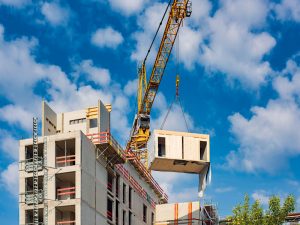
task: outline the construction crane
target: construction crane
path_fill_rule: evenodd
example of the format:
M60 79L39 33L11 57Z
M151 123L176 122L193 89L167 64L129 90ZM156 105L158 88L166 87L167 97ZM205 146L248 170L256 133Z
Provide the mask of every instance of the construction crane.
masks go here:
M144 165L147 169L148 164L147 143L150 136L150 112L160 84L174 44L180 28L182 25L185 18L191 16L192 10L191 11L192 5L190 0L170 0L161 22L145 58L138 70L138 108L136 113L128 142L126 148L130 153L134 153L135 155ZM146 70L146 61L152 46L160 27L169 8L170 8L169 14L158 52L154 63L149 81L147 83Z

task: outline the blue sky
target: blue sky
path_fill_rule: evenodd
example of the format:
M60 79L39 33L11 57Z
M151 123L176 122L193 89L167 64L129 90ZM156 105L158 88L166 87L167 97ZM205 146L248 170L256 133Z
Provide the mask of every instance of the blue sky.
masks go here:
M221 216L229 215L233 206L240 202L245 193L265 204L268 197L274 194L284 197L293 193L300 204L300 77L300 4L298 0L279 0L275 1L261 0L222 0L216 1L194 0L192 17L186 19L179 35L179 44L175 46L160 87L152 112L152 128L159 128L175 93L175 75L179 71L181 78L180 96L191 132L211 134L212 183L206 191L206 199L217 202ZM96 104L97 99L113 104L112 119L113 133L122 144L128 137L136 106L136 76L137 64L143 59L166 6L166 1L152 0L120 0L60 1L0 0L0 190L0 224L12 225L18 223L17 193L18 189L18 138L30 137L32 116L40 116L42 98L46 99L57 112L77 109ZM197 200L198 177L193 175L155 173L156 177L169 194L171 201L186 201ZM165 125L165 129L186 131L180 109L176 104ZM147 63L149 74L159 42L157 41Z

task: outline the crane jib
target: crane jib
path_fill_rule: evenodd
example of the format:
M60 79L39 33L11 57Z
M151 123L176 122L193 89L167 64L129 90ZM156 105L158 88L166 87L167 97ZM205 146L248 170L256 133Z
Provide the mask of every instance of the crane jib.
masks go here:
M169 17L167 24L157 56L152 71L146 90L144 96L142 103L142 108L145 114L150 114L151 108L155 98L157 92L167 64L168 60L176 39L178 32L184 18L177 19L179 20Z

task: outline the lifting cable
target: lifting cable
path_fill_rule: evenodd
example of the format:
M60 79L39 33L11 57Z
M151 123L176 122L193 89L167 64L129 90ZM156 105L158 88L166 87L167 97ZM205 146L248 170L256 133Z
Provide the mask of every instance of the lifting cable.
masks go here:
M155 40L157 36L161 26L165 17L169 7L170 7L172 0L169 0L169 2L167 6L163 16L160 22L159 27L158 27L154 37L148 50L145 58L143 62L143 64L145 64L149 54L151 50Z
M176 56L176 92L175 97L168 109L167 113L161 125L160 129L162 130L168 117L173 106L174 102L178 102L182 113L187 131L190 132L188 125L183 108L182 104L180 100L179 93L179 85L180 79L179 81L180 65L180 57L179 59L180 51L179 47L180 43L180 33L178 33L177 38L176 51L177 49Z
M168 109L166 116L165 116L163 121L160 127L160 130L162 130L169 115L175 101L176 103L176 100L179 104L184 120L187 131L188 132L190 132L186 117L185 116L185 115L182 104L180 100L179 93L178 95L178 90L177 88L175 97Z

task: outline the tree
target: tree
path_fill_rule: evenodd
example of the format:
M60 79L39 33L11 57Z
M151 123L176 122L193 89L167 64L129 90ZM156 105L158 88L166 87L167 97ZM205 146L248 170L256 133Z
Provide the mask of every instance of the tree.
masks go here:
M233 225L282 225L284 222L287 215L295 210L295 198L290 195L286 198L282 206L281 206L280 202L280 198L276 196L272 196L269 200L269 206L268 210L264 213L264 211L258 199L250 207L250 200L248 195L246 195L243 204L238 204L233 210L233 216L229 217Z

